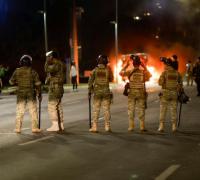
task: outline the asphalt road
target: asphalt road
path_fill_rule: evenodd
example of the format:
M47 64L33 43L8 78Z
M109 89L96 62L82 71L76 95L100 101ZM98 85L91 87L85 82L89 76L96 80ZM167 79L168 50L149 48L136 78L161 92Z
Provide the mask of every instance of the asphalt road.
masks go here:
M173 180L200 180L200 174L199 168L200 164L200 117L200 98L196 97L196 91L195 87L186 87L186 91L191 98L190 104L183 105L181 125L178 132L174 134L171 131L171 126L168 114L166 121L164 133L157 133L159 114L159 102L157 88L149 88L148 107L146 114L146 121L147 133L140 133L139 128L138 119L136 119L136 130L132 133L127 132L128 125L127 108L127 98L123 96L121 88L114 88L114 103L111 108L112 120L112 133L108 133L104 132L102 115L100 116L99 125L100 134L92 134L88 132L88 107L87 92L84 88L75 93L67 91L64 96L63 101L65 121L65 132L61 134L57 133L49 133L44 130L50 126L47 111L47 95L44 95L42 106L42 126L43 132L40 134L31 134L29 114L25 114L22 133L18 135L13 132L15 118L16 96L1 96L0 103L0 180L104 180L153 180L162 180L166 179Z

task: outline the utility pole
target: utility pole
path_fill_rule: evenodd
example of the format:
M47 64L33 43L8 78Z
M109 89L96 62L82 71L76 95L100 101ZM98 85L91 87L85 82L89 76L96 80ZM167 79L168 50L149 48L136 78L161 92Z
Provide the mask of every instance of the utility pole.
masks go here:
M78 41L77 28L77 24L76 9L76 0L73 0L73 20L72 25L73 23L72 28L73 26L72 38L73 54L73 59L75 63L76 67L77 75L77 81L79 84L79 68L78 53Z
M114 22L115 26L115 51L116 65L116 73L115 71L116 75L116 83L118 83L118 74L117 70L118 60L118 0L116 0L116 9L115 20L115 24Z
M43 1L44 5L43 15L44 21L44 30L45 44L45 51L48 52L48 43L47 30L46 16L46 0Z

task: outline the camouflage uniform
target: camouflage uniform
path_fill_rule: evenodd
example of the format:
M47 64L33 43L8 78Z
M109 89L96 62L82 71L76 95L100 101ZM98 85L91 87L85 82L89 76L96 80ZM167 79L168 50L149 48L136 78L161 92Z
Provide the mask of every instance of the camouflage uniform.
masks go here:
M161 75L159 79L159 85L162 86L162 90L160 98L160 123L158 131L163 131L164 127L164 122L168 106L170 107L171 116L172 126L172 131L176 131L177 115L177 104L178 92L182 87L182 80L181 76L179 72L173 69L173 67L169 66L167 66L166 69Z
M98 121L101 105L102 105L104 115L105 125L105 131L111 131L110 124L110 116L111 118L110 111L110 107L112 95L110 90L109 87L109 82L113 80L113 75L110 69L103 64L99 64L92 72L91 76L88 83L89 88L88 86L89 93L94 93L93 108L93 113L92 120L93 118L92 127L90 130L92 132L97 132L98 126Z
M32 130L33 132L38 130L38 122L37 109L36 96L36 92L40 91L40 87L41 83L39 79L39 77L36 71L34 71L31 67L27 67L25 66L23 67L17 68L14 72L9 82L12 85L17 85L17 98L16 117L16 127L15 132L20 132L21 131L22 123L26 107L27 104L28 106L29 112L31 116L32 122Z
M140 130L143 131L145 130L145 124L144 126L145 116L145 105L147 96L146 92L145 85L144 83L150 79L151 75L149 71L147 70L143 70L138 67L133 68L135 69L129 70L123 70L119 73L123 76L129 76L130 88L128 96L128 110L129 122L129 126L128 130L131 131L134 129L134 122L135 114L135 110L137 110L138 117L140 121Z
M66 70L64 63L63 63L59 60L55 58L54 58L52 63L48 63L48 60L45 64L45 72L48 74L46 82L49 86L48 101L48 110L49 116L52 122L52 127L46 130L51 131L55 131L64 130L63 119L63 114L62 101L61 101L63 96L64 90L63 86L65 78L65 74Z

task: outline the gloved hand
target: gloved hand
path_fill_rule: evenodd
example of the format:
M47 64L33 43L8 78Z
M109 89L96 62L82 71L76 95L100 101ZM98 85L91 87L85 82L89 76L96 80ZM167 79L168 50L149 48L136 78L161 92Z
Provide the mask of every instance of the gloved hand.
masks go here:
M38 101L42 102L40 101L42 101L42 97L41 93L37 95Z
M88 92L88 97L90 100L91 96L91 92Z

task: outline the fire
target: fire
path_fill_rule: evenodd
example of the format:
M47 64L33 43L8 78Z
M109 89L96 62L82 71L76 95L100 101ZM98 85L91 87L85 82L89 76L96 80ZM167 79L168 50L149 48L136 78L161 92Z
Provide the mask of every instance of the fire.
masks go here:
M120 70L121 72L122 66L122 60L118 60L117 67L115 64L114 67L114 78L115 82L117 82L119 84L124 84L124 80L122 78L119 74ZM147 66L148 71L151 73L152 77L150 79L149 83L152 84L157 84L157 82L159 78L160 74L159 73L154 66Z
M114 78L115 82L122 83L123 82L122 78L119 74L122 68L122 61L120 60L118 60L117 67L115 64L114 69Z
M158 80L160 75L157 70L156 70L154 66L147 66L148 71L151 73L152 77L150 78L150 82L149 83L153 84L151 83L155 84L153 83L157 83Z

